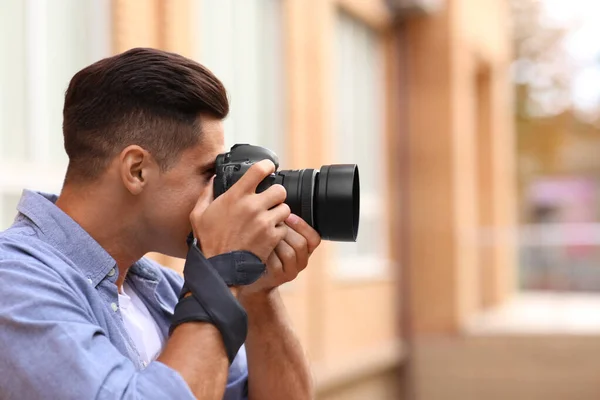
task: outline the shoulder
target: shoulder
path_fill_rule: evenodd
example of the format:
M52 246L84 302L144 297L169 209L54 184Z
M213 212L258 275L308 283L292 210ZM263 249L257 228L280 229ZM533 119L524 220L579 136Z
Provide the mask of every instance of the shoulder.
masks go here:
M37 253L36 249L42 249L45 247L45 243L39 238L38 233L33 227L25 225L13 225L13 226L4 231L0 232L0 260L24 256L32 256Z
M40 232L30 226L24 225L12 225L14 226L0 233L0 261L4 270L11 265L18 264L24 264L18 268L24 271L35 271L37 274L41 269L46 273L52 272L56 275L71 275L77 273L68 258L48 242L45 238L40 236Z
M28 227L22 227L18 228L11 228L8 230L0 233L0 266L2 266L0 272L15 268L16 264L22 272L34 270L37 273L40 269L47 270L52 270L58 264L64 264L60 253L47 243L39 238L36 231Z
M76 272L54 253L52 247L40 240L23 242L19 236L3 235L0 239L0 291L6 298L10 298L12 302L0 304L0 323L18 318L22 321L40 321L74 312L87 318L87 308L83 304L84 297L82 291L76 289Z
M52 300L66 299L75 304L80 303L85 296L85 288L90 285L85 278L70 261L67 257L39 236L39 231L26 227L12 228L0 233L0 293L6 296L10 296L14 299L21 298L25 299Z

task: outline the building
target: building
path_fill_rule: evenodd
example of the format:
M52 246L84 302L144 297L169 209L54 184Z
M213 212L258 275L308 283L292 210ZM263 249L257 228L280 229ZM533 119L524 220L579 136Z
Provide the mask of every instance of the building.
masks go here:
M292 321L313 363L320 399L394 399L398 398L439 399L452 388L452 377L439 370L446 339L451 349L466 324L478 314L505 301L513 291L515 250L509 234L515 223L514 152L509 71L511 60L507 8L503 0L66 0L6 0L0 14L0 86L0 224L8 227L22 187L59 191L66 165L61 136L62 95L72 74L99 58L139 46L155 47L177 52L204 63L222 79L230 92L232 113L226 124L227 143L248 142L269 146L279 154L283 168L318 168L324 164L348 162L360 164L362 192L361 226L358 244L323 243L306 272L282 290ZM178 270L181 261L154 254L155 258ZM443 348L432 355L428 348Z

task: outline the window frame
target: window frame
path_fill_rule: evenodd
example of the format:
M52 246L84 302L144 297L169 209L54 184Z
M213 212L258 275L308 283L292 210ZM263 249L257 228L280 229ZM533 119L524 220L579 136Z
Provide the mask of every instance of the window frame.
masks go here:
M379 104L380 150L377 154L380 174L379 190L371 192L366 192L361 188L361 223L367 218L379 219L378 228L381 240L379 251L375 253L342 255L338 244L333 245L334 261L331 273L334 280L341 282L389 280L393 277L392 273L395 268L395 264L391 256L391 242L390 227L391 221L387 220L384 210L388 208L390 192L388 185L388 154L386 150L389 142L388 109L389 89L386 83L386 51L384 29L374 26L360 16L339 4L335 10L334 36L335 54L339 54L340 26L344 18L351 19L355 25L359 25L369 30L376 40L374 51L377 56L377 74L381 80L378 84L380 88L378 104ZM338 121L340 112L336 109L333 124L330 149L335 149L343 144L337 143ZM337 101L338 86L337 79L337 74L339 70L339 59L336 55L333 59L333 100ZM361 225L359 224L358 241L361 236ZM367 177L361 175L361 183ZM381 192L380 197L375 194Z

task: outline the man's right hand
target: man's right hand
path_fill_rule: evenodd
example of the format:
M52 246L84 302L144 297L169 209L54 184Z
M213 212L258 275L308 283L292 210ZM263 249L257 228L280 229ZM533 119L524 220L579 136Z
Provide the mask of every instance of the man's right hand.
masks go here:
M273 185L258 195L255 190L260 182L275 171L275 165L269 160L264 160L254 164L230 189L213 201L212 183L211 189L200 198L190 216L191 223L194 234L205 257L208 258L231 251L242 250L250 251L266 263L267 259L277 245L286 235L288 227L282 222L290 215L290 207L284 203L286 196L285 188L280 185Z

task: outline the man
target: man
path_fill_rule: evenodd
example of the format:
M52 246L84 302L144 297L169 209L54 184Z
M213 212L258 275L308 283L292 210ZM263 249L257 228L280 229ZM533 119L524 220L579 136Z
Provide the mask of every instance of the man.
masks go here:
M289 324L277 287L297 277L320 242L319 235L284 204L286 190L278 184L257 195L256 186L275 169L270 161L257 162L230 190L213 201L212 188L216 156L224 150L223 120L230 110L222 82L203 66L181 56L151 49L134 49L93 64L77 73L71 81L65 96L63 134L69 164L60 197L25 190L13 226L0 235L0 399L102 399L125 398L156 399L306 399L312 396L312 384L307 360ZM258 280L239 285L207 280L222 260L267 268ZM152 251L186 259L185 281L177 274L142 256ZM190 245L185 239L192 230L197 242ZM228 332L230 326L247 327L237 332ZM201 280L194 277L200 271L205 274Z

